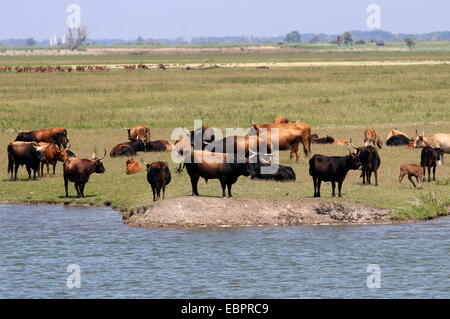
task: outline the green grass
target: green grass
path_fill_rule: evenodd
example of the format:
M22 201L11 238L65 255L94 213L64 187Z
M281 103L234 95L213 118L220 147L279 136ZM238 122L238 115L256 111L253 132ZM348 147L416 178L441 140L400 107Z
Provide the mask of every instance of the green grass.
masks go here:
M393 127L413 135L416 129L427 133L450 132L450 65L436 65L430 66L326 67L314 68L275 68L268 70L246 69L219 69L203 71L157 70L126 72L119 70L102 73L0 74L0 147L4 150L0 154L0 201L37 202L65 202L61 165L57 169L57 176L28 182L24 167L19 170L21 181L11 182L6 175L6 146L15 136L14 128L24 130L60 126L67 127L74 152L81 157L89 157L93 148L110 150L117 143L126 141L126 132L121 128L141 124L150 125L154 139L170 139L172 128L181 126L192 127L194 119L202 119L205 123L219 128L234 127L249 127L250 121L265 123L272 121L275 116L284 115L294 120L302 119L311 124L315 133L342 138L352 137L355 143L361 145L364 130L369 127L377 129L384 138ZM399 187L397 180L400 163L420 163L420 150L384 147L381 151L380 187L362 186L358 172L350 172L343 188L344 199L332 199L329 184L323 185L321 202L332 201L363 203L391 209L397 218L426 218L435 207L431 205L415 206L416 199L431 192L440 203L448 203L450 196L449 188L450 164L446 163L437 169L437 182L423 183L423 190L414 189L406 178ZM125 159L112 159L108 157L104 161L107 173L103 175L93 175L86 187L86 199L68 199L80 203L101 204L107 200L121 210L151 203L151 192L143 172L132 176L125 175ZM306 158L301 157L298 163L292 164L297 176L297 183L260 182L241 177L232 190L235 197L312 200L313 189ZM149 162L162 159L170 163L173 179L168 188L167 197L172 198L191 195L189 179L186 173L177 175L169 154L144 153L138 156ZM312 152L328 155L343 155L348 152L344 147L312 144ZM217 196L221 193L218 181L212 180L206 184L200 181L199 190L202 195ZM281 152L281 163L288 164L288 152ZM76 194L72 184L69 193ZM441 213L441 207L435 211Z

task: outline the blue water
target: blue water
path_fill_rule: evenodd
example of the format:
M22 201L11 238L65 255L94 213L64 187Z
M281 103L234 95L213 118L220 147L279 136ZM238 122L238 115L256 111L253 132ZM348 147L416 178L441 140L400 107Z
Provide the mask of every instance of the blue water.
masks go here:
M53 206L0 205L0 250L1 254L0 273L0 298L224 298L450 298L450 217L414 224L371 226L308 226L277 228L262 228L179 230L133 228L122 224L120 214L108 208L76 208ZM381 270L380 279L381 288L367 288L368 264L378 264ZM66 271L69 264L79 264L81 288L68 288L65 281L72 274Z

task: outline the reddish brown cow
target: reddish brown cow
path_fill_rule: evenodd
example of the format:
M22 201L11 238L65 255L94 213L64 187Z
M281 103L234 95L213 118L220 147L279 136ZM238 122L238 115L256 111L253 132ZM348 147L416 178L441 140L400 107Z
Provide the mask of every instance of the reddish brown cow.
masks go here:
M274 124L285 123L290 123L289 119L287 117L281 116L277 116L273 121Z
M128 132L128 137L130 141L146 140L150 141L150 128L145 125L141 125L133 128L125 128Z
M252 123L253 128L256 130L256 135L262 135L266 141L271 141L271 129L278 129L279 139L279 150L285 150L290 149L290 159L291 161L295 153L297 163L299 157L298 152L298 147L300 143L302 143L304 151L305 156L309 156L311 153L311 128L309 124L300 122L293 123L284 123L259 125ZM265 129L267 130L260 130Z
M44 163L46 165L47 171L47 176L50 176L50 172L49 166L52 165L53 169L53 177L55 174L56 165L58 161L63 162L68 156L69 158L68 150L66 149L60 149L56 144L43 142L39 142L37 145L46 147L44 152L45 156L45 159L41 162L40 175L43 176Z
M16 141L33 142L42 142L53 143L61 147L66 148L69 140L67 138L67 130L63 128L53 128L49 129L34 130L27 132L18 132L16 139Z
M163 192L163 200L165 197L165 190L166 186L170 183L171 179L171 175L169 167L167 163L159 161L158 162L154 162L150 164L146 163L141 159L146 167L147 171L147 180L150 185L152 189L153 197L153 201L160 199L161 189Z
M382 148L382 144L381 139L377 131L372 129L367 129L364 133L364 142L366 147L367 145L368 147L369 143L373 143L374 147L376 145L377 147L381 149Z
M141 170L141 165L132 158L126 161L126 174L129 175L139 173Z

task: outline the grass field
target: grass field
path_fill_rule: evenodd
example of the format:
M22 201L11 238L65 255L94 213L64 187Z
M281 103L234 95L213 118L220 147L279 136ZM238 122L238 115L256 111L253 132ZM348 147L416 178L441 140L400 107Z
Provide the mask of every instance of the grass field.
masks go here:
M81 157L89 157L94 146L100 152L126 140L126 133L122 128L144 123L151 127L154 139L169 139L172 129L179 126L192 127L195 119L218 128L235 127L249 128L250 122L268 123L277 115L284 115L294 120L302 120L311 124L314 133L342 138L352 137L355 143L361 145L364 130L369 127L376 128L384 138L389 130L396 128L412 135L416 129L425 133L450 132L450 65L423 66L340 67L251 69L220 69L200 71L158 70L127 72L119 70L102 73L0 74L0 147L4 150L0 154L0 201L38 202L42 201L65 202L61 164L57 169L57 176L29 182L24 180L11 183L6 174L6 146L16 135L14 129L23 130L61 126L67 128L73 151ZM343 188L344 199L332 199L329 184L323 185L321 201L343 201L370 204L391 209L400 217L410 216L421 217L414 208L418 200L434 197L442 204L450 201L450 160L437 169L438 182L425 183L422 190L415 190L407 179L399 188L397 180L400 163L419 163L421 150L383 147L380 153L382 161L379 187L361 185L358 172L350 172ZM104 161L107 173L103 175L93 175L86 187L86 199L70 198L71 202L102 204L105 200L122 209L151 203L151 193L144 174L125 176L125 159L112 159L108 157ZM241 177L233 189L234 197L241 197L315 200L305 158L301 157L298 163L292 165L297 175L297 183L260 182ZM170 163L173 179L167 190L167 198L191 195L188 174L174 174L175 164ZM312 152L328 155L343 155L347 153L346 148L330 145L320 146L312 144ZM199 185L200 194L217 196L221 193L218 180L210 180L206 186L202 180ZM0 57L0 64L34 64L40 57ZM142 157L148 162L161 159L170 162L170 154L142 153ZM262 52L247 55L248 60L261 61ZM55 63L72 63L74 57L60 58ZM176 55L161 56L161 62L176 60ZM115 56L134 64L133 55ZM287 164L288 152L282 152L281 163ZM348 59L347 53L333 54L338 59ZM22 168L18 172L23 180L26 176L26 169ZM224 54L222 58L233 60L235 55ZM180 62L192 58L181 55ZM205 60L204 56L196 56L197 61ZM72 184L69 192L74 196L75 192ZM433 60L433 53L428 53L428 58ZM89 59L102 59L98 55ZM266 59L273 58L268 52Z

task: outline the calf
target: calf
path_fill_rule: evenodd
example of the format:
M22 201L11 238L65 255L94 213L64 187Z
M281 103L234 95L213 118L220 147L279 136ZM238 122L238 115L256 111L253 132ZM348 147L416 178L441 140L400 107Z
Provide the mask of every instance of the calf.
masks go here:
M412 179L413 175L416 179L419 187L418 188L421 189L420 180L421 179L422 179L424 175L422 167L416 164L402 164L400 167L399 184L401 183L405 175L408 175L408 178L415 188L417 188L417 186Z
M141 170L141 165L132 158L126 161L126 174L129 175L139 173Z
M101 160L105 157L106 153L106 148L103 158L98 158L94 152L91 160L87 159L72 158L68 158L64 161L63 170L63 174L65 187L66 197L69 197L68 192L68 181L75 183L75 188L77 192L77 197L81 198L85 197L84 193L84 189L86 184L89 180L91 174L96 173L101 174L105 173L105 169Z
M440 163L438 164L441 165L441 157L443 153L443 150L439 148L435 148L428 146L427 146L422 149L421 154L421 160L420 164L423 169L423 181L425 181L426 173L425 169L427 168L428 172L428 182L431 182L431 169L433 169L433 181L436 181L435 175L436 171L436 163Z
M28 173L28 178L31 179L31 170L33 170L33 177L35 180L37 172L39 173L40 162L45 160L45 150L47 146L40 146L35 142L12 142L7 146L8 162L8 174L11 174L11 179L13 179L13 173L14 175L14 180L17 180L17 174L19 166L25 165Z
M335 197L335 184L338 183L338 196L342 198L341 189L343 183L349 170L356 170L361 167L361 163L357 154L350 152L350 154L346 156L335 156L331 157L315 154L309 161L309 174L312 176L314 185L314 197L321 197L320 192L321 182L331 182L332 186L332 196Z
M171 179L171 174L167 163L159 161L158 162L154 162L150 164L146 163L142 160L142 161L146 167L147 171L147 180L150 185L152 189L153 197L153 201L160 200L160 194L162 189L163 193L163 199L165 199L165 190L166 186L170 183Z
M372 129L367 129L364 133L364 142L366 147L367 145L368 147L369 143L373 143L374 147L376 145L377 147L381 149L382 148L382 144L381 139L377 131Z
M110 157L127 156L131 156L136 155L137 152L142 151L142 152L146 150L147 143L141 140L136 140L138 141L127 142L121 143L117 145L112 149L110 153Z

